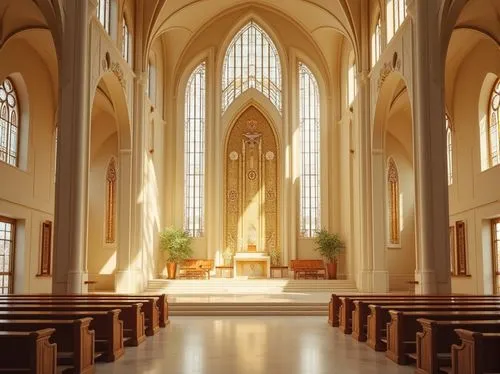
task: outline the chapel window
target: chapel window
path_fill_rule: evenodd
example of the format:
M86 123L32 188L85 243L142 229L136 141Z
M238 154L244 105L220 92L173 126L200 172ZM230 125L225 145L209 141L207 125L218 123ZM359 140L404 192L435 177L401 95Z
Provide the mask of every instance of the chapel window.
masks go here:
M320 96L317 81L314 75L308 67L304 63L299 63L299 117L300 139L300 235L304 237L313 237L321 227L320 190Z
M116 237L115 229L116 223L116 185L117 179L116 162L114 156L110 161L107 168L106 179L106 224L105 241L107 244L111 244L115 243Z
M203 62L195 68L190 77L187 84L185 94L184 149L184 229L193 237L202 237L204 233L205 178L205 131L206 109L206 64Z
M399 182L399 175L397 167L395 162L393 158L389 158L388 163L387 175L388 191L388 196L389 202L388 206L389 210L389 243L394 245L400 243L400 205Z
M266 32L253 21L249 21L235 36L227 49L223 65L222 80L222 111L224 112L237 97L250 88L256 89L266 96L281 113L281 99L281 68L279 56L276 48L273 42Z
M13 166L18 166L19 136L20 131L19 124L19 106L18 97L14 86L11 80L7 78L0 85L0 161L2 161Z

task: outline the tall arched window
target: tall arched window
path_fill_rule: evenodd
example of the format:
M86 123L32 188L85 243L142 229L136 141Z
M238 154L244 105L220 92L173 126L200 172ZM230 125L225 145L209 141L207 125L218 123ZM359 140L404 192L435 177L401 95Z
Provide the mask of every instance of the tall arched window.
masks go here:
M380 57L382 52L382 38L381 19L380 15L379 15L376 22L374 31L372 35L372 49L371 53L372 61L372 67L376 64Z
M388 161L387 177L388 187L388 198L389 202L388 206L389 210L389 244L399 244L400 240L400 206L399 183L399 176L397 167L395 162L391 156Z
M156 68L151 59L149 59L147 69L148 69L147 74L148 72L147 89L147 93L151 103L155 104L156 102Z
M0 160L13 166L17 166L18 160L19 138L19 106L18 99L15 88L11 80L7 78L0 85Z
M406 17L407 13L406 0L387 0L387 22L388 40L392 39L395 34L404 21Z
M299 116L300 138L300 234L304 237L313 237L321 227L320 194L320 98L318 86L316 79L308 67L300 62L298 66L299 78Z
M97 17L100 22L107 33L110 34L111 32L111 0L98 0L97 7Z
M448 181L448 185L454 184L453 183L453 153L452 134L452 130L450 121L448 115L445 115L446 134L447 144L447 165Z
M192 237L201 237L204 233L204 200L205 182L204 178L205 174L205 129L206 107L206 66L204 61L197 67L193 71L187 83L185 95L185 117L184 140L184 157L185 161L184 172L184 229L189 232Z
M281 112L281 68L279 56L276 47L271 39L262 28L257 25L254 21L250 21L247 25L242 28L234 37L226 52L223 68L222 77L222 111L224 112L235 99L242 93L250 88L255 88L264 94L274 105Z
M107 168L106 179L106 219L105 226L106 230L105 235L105 241L107 244L111 244L115 243L115 239L116 233L115 234L116 208L116 185L117 179L116 162L114 156L110 161Z
M125 16L124 16L122 20L122 55L125 60L130 63L131 59L131 41L129 29L127 23Z
M486 135L487 137L489 167L492 167L500 163L499 148L500 147L499 140L500 111L500 78L495 83L490 96L489 106L488 130Z

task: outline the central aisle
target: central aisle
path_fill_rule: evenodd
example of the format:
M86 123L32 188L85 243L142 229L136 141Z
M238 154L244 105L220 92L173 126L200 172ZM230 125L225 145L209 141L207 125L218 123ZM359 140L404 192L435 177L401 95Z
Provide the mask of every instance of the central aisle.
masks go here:
M160 374L321 374L407 374L414 373L414 367L399 366L385 358L384 353L376 353L364 344L356 342L349 336L345 336L326 324L326 317L225 317L221 318L209 317L172 317L170 325L156 336L148 339L138 348L127 348L124 357L114 363L96 365L97 373L133 374L137 373Z

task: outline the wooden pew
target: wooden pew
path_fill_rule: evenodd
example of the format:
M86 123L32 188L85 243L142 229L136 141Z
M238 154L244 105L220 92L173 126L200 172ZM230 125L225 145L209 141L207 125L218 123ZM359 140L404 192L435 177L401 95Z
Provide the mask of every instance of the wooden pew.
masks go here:
M391 320L391 311L398 310L398 311L407 312L418 311L431 313L432 312L463 312L465 313L473 311L486 312L500 312L500 307L496 305L452 305L440 304L436 305L431 304L419 305L386 305L384 306L369 304L370 312L367 319L367 344L373 349L377 351L385 351L387 347L386 336L387 338L387 333L386 328Z
M0 295L0 299L25 298L70 298L93 299L101 299L99 300L114 299L131 300L137 302L142 302L151 298L156 301L159 313L159 327L164 328L169 323L168 314L168 302L165 294L126 294L104 293L71 294L54 294L41 293L37 294L16 294Z
M500 300L492 299L471 299L461 298L457 299L453 298L447 298L439 299L435 298L429 299L419 299L395 300L391 301L387 300L382 301L372 300L355 300L351 323L352 331L352 337L359 341L367 341L368 321L370 313L369 305L376 305L387 311L384 316L385 320L380 324L375 321L371 321L376 324L372 326L372 332L375 325L385 327L385 323L389 322L390 318L388 311L389 308L401 310L409 310L404 306L411 306L415 307L421 305L435 306L435 308L426 308L429 310L449 310L449 306L463 306L465 311L468 308L477 309L472 306L479 305L486 307L479 310L494 310L497 308L488 309L487 306L498 306L500 309Z
M103 353L104 360L109 361L114 361L124 355L123 321L119 320L119 309L109 311L0 311L0 319L5 320L30 320L34 319L53 320L66 319L72 320L87 317L93 318L90 324L90 329L95 330L95 351L99 353Z
M399 364L404 365L408 363L408 353L416 353L416 334L420 331L421 327L417 320L423 318L434 320L455 320L459 321L470 320L493 320L500 319L500 311L418 311L406 312L390 310L391 320L387 325L387 346L386 357Z
M95 370L94 365L94 361L99 355L95 355L95 332L89 329L92 318L83 318L75 320L0 320L0 331L15 331L28 332L46 329L56 329L51 338L57 345L57 365L71 365L73 368L72 373L79 374L93 373Z
M127 338L127 345L137 346L145 340L145 324L152 330L151 319L146 320L144 312L142 312L142 303L123 303L115 302L112 304L106 304L95 301L89 302L82 300L65 299L49 300L31 300L18 299L11 301L0 300L0 311L5 310L21 310L32 311L36 310L57 311L107 311L117 309L121 309L120 318L123 322L124 326L124 334Z
M460 340L454 330L461 329L473 330L477 332L483 332L500 333L500 320L459 321L438 321L426 319L417 319L422 327L422 331L416 333L416 355L410 354L410 358L416 359L416 374L439 374L441 369L451 366L451 356L450 352L453 344L460 344Z
M334 327L339 327L339 316L342 303L341 298L349 298L351 303L355 300L372 299L388 300L401 299L407 299L426 298L426 299L451 297L458 298L464 297L469 298L500 298L500 296L471 295L461 294L439 295L420 295L398 294L389 294L346 294L342 295L332 294L329 304L329 312L328 323ZM346 310L345 314L350 316L351 310ZM350 305L351 309L354 306Z
M32 332L10 332L0 331L0 367L0 373L19 373L42 374L56 374L56 362L57 348L55 343L50 343L49 339L55 331L55 329L44 329Z
M453 345L451 351L452 367L449 372L453 374L475 374L496 373L500 372L500 361L499 357L500 347L500 333L483 333L460 329L457 329L456 332L463 343L459 345Z
M394 295L388 296L385 295L381 296L356 296L358 297L340 296L336 297L335 305L338 305L336 313L334 307L334 314L337 313L332 318L338 319L337 325L344 333L348 334L352 333L350 321L354 307L354 301L363 301L372 304L380 302L408 302L414 300L423 300L427 301L438 300L460 300L464 299L479 300L500 300L500 298L487 296L476 296L472 297L460 295L457 296L453 295Z

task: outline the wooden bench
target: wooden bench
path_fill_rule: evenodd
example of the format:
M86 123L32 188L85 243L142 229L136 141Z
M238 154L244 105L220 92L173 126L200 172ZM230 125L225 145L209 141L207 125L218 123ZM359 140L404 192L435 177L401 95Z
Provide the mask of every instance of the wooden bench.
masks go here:
M164 328L169 323L168 314L168 303L165 294L126 294L104 293L88 293L86 294L18 294L0 295L0 299L31 298L37 299L46 298L61 298L65 299L70 298L87 299L92 300L96 299L103 300L114 299L129 300L137 302L142 302L151 298L156 301L159 314L159 327Z
M499 357L500 347L500 333L481 333L457 328L456 332L461 340L461 345L453 345L451 351L452 367L449 372L453 374L473 374L496 373L500 372L500 361Z
M369 304L370 312L367 319L367 344L373 349L377 351L385 351L387 347L387 328L392 319L391 312L396 311L406 312L437 313L443 312L444 313L460 312L465 313L478 311L479 312L500 312L500 305L463 305L435 304L429 303L424 305L413 304L401 305L385 305L385 306ZM418 317L422 319L427 317ZM488 320L493 318L484 318Z
M294 279L301 279L301 275L305 279L318 279L320 278L325 279L326 274L325 267L323 260L312 260L300 259L290 260L290 268L294 273Z
M142 332L138 330L140 324L141 312L145 313L143 318L146 328L145 334L151 336L159 331L159 310L157 306L157 298L129 299L97 298L73 297L61 297L53 298L49 297L39 298L16 298L8 299L8 300L0 298L0 310L7 305L17 305L21 304L28 305L34 304L39 305L56 305L60 307L64 305L73 305L77 304L88 310L87 306L89 307L95 305L102 307L106 306L108 310L113 309L124 309L124 317L128 319L130 323L127 322L127 329L132 329L137 330L138 338L142 338ZM132 311L128 310L132 305L142 304Z
M451 366L451 349L453 344L460 344L460 340L458 336L455 332L456 329L462 329L473 330L477 332L483 332L500 333L500 320L459 321L438 321L426 319L417 319L422 327L422 331L416 333L416 355L410 357L416 360L416 374L439 374L440 370Z
M95 354L95 332L89 329L92 318L84 318L75 320L0 320L0 331L15 331L28 332L46 329L56 329L51 338L57 345L57 365L72 365L72 373L79 374L94 373L94 360L99 357L99 354Z
M467 310L467 306L471 309L478 309L473 307L475 305L495 305L500 306L500 300L490 299L477 299L455 298L433 298L431 299L419 298L402 300L402 299L380 301L374 300L354 300L354 308L352 312L352 319L350 324L352 327L352 337L359 341L367 341L368 319L370 312L369 304L384 307L392 307L399 310L409 310L403 306L410 306L414 308L423 305L434 306L425 309L430 310L448 310L450 305L457 306L463 306L462 310ZM381 322L383 327L390 318L388 311L385 316L386 321ZM345 322L342 320L340 324L341 329ZM482 310L494 310L497 308L489 309L480 309Z
M476 320L493 320L500 319L500 311L416 311L406 312L390 310L391 320L387 325L387 346L386 357L399 364L404 365L408 363L409 354L416 352L416 334L421 330L421 326L418 322L418 319L422 318L434 320L451 320L455 321Z
M5 320L31 320L35 319L52 320L57 320L61 319L72 320L87 317L93 318L90 324L90 329L95 330L95 351L99 353L103 353L103 359L107 361L114 361L124 355L123 323L119 318L120 309L109 311L31 311L0 311L0 319Z
M346 321L351 318L352 313L354 306L354 301L359 300L366 301L370 300L373 303L386 301L407 300L450 300L455 299L459 300L464 299L481 300L479 299L489 300L496 299L500 300L499 296L457 295L406 295L398 294L390 295L386 294L374 295L337 295L333 294L329 306L329 318L328 323L335 327L339 327L341 319Z
M141 311L142 303L127 304L113 303L115 304L94 303L82 304L80 299L77 304L74 300L60 300L56 301L50 300L35 300L31 301L21 300L7 302L5 301L0 301L0 311L80 311L84 312L89 311L109 311L117 309L120 310L119 318L123 323L124 336L128 338L126 341L128 345L137 346L145 340L145 322L144 313Z
M10 332L0 331L0 367L0 373L54 374L56 373L56 362L57 348L55 343L51 343L49 339L55 331L55 329L43 329L38 331L28 332Z
M210 279L210 272L214 265L214 259L188 259L184 260L180 266L179 273L179 278L196 279Z

